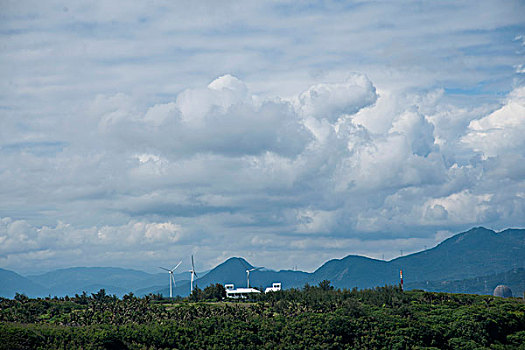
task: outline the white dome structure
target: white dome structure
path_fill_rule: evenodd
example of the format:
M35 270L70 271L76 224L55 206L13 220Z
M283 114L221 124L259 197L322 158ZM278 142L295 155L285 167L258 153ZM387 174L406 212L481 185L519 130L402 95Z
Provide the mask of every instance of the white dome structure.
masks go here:
M502 298L512 297L512 292L510 288L508 286L504 285L499 285L494 289L493 296L504 297Z

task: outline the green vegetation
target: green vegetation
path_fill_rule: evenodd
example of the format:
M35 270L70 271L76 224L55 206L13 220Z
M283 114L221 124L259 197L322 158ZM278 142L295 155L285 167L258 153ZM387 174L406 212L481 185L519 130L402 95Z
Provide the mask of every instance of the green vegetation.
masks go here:
M445 349L525 349L525 305L521 299L505 299L486 296L437 293L418 291L403 292L397 287L389 286L368 290L336 290L326 280L317 285L260 295L248 302L216 302L225 295L221 285L213 285L201 290L197 288L189 298L182 300L166 300L155 294L140 299L129 293L121 299L106 294L104 290L89 296L85 293L74 297L33 299L18 294L14 299L0 299L0 349L46 349L69 348L98 349L169 349L173 348L218 349L272 349L277 348L338 349L345 348L368 349L420 349L424 348Z

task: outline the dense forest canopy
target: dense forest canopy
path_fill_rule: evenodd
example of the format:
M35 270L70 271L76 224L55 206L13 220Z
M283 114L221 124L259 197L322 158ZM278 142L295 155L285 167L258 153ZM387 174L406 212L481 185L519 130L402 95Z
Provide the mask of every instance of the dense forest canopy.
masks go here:
M232 302L222 301L225 289L218 284L195 290L188 299L165 300L159 295L151 295L141 298L128 294L121 299L107 294L102 290L97 293L58 298L31 299L19 294L13 299L0 299L0 349L66 348L105 349L227 348L235 349L310 348L338 349L343 348L378 349L435 348L444 349L473 348L513 349L525 345L525 305L522 299L458 294L435 293L420 291L405 292L395 285L366 290L335 289L325 280L318 285L258 295L256 299Z

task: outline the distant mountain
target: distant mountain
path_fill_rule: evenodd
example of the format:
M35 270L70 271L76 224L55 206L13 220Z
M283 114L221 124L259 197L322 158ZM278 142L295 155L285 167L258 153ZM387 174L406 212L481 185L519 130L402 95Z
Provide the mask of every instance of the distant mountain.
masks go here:
M480 293L479 278L498 283L502 273L513 270L520 271L525 268L525 229L508 229L498 233L484 228L478 227L451 237L433 248L388 261L379 260L354 255L328 261L312 273L286 270L276 271L264 269L252 271L250 275L250 286L263 288L269 286L274 282L281 282L283 288L302 287L306 283L314 285L325 279L331 281L336 288L366 288L399 283L399 269L403 270L405 287L474 293ZM104 288L107 293L120 296L131 291L138 295L143 295L151 293L169 295L169 281L167 273L151 274L135 270L116 268L83 268L79 267L52 271L47 273L26 278L6 270L0 270L0 292L12 296L14 292L21 291L29 295L73 295L84 291L92 293ZM255 267L242 258L235 257L227 260L207 273L200 273L194 284L201 288L217 283L223 284L232 283L237 287L246 287L246 270ZM189 273L184 272L174 275L178 283L172 295L187 296L190 290ZM520 274L516 274L512 280L518 294L523 293L523 283L519 283Z
M399 283L399 270L403 269L404 283L432 281L447 281L463 279L498 273L516 268L525 268L525 229L510 229L497 233L491 230L480 227L456 235L444 241L435 247L427 250L395 259L387 262L359 256L348 256L342 259L329 261L314 272L312 282L316 283L324 279L330 280L335 287L342 288L348 288L357 287L362 288Z
M206 286L212 283L232 283L237 287L246 287L247 283L247 275L246 271L255 267L242 258L231 258L210 271L207 275L197 281L200 286ZM275 282L283 282L283 288L289 288L297 286L303 286L307 281L310 274L302 271L294 271L286 270L276 271L264 269L250 271L250 287L266 287Z
M338 288L351 288L355 287L362 288L367 288L389 284L395 284L399 282L399 271L397 266L389 262L369 258L360 256L350 255L342 259L336 259L328 261L324 264L312 274L311 284L317 284L323 280L330 280L334 286Z
M525 268L518 268L501 273L495 274L460 280L454 280L415 282L405 284L405 288L408 290L413 289L423 289L428 291L441 292L460 293L479 294L492 295L495 288L499 285L507 285L512 290L515 297L523 297L523 291L525 291Z
M89 293L95 292L103 288L109 294L115 294L119 296L155 285L168 285L169 281L169 277L168 273L151 274L141 271L129 269L106 267L76 267L74 268L60 269L39 275L27 276L30 280L46 287L50 294L59 296L79 294L85 291ZM174 274L175 280L181 280L187 277L187 273Z
M390 263L403 270L406 281L454 280L498 273L516 268L525 267L525 229L508 229L499 233L485 228L479 227L456 235L448 239L431 249L392 260Z
M207 274L201 277L198 275L193 285L203 288L211 284L219 283L223 284L228 283L232 283L239 285L242 283L246 284L246 269L253 269L252 265L248 263L245 259L233 257L227 260L208 272ZM190 289L190 284L189 282L181 284L175 289L174 294L184 296L189 295ZM169 295L169 289L167 288L160 291L162 295Z
M194 285L203 288L211 284L219 283L222 284L231 283L238 287L246 287L247 283L247 275L246 271L255 267L242 258L236 257L232 257L208 272L206 275L196 280ZM277 271L261 269L250 272L250 286L263 288L269 286L274 282L282 282L284 288L288 288L302 286L309 280L310 274L305 272L285 270ZM189 282L181 285L174 291L174 295L178 295L185 296L189 294L190 288ZM164 295L169 295L169 290L165 289L160 292Z
M254 266L248 263L245 259L234 257L227 260L213 269L207 274L197 280L197 285L201 286L202 288L212 283L219 283L223 284L228 283L233 283L237 285L246 285L246 269L254 269ZM252 281L253 280L255 273L251 272Z
M286 289L294 287L303 287L307 283L311 281L311 273L301 271L287 270L272 271L274 270L262 270L260 271L255 271L250 274L250 285L256 287L261 287L263 288L271 286L275 282L282 282L282 288Z
M48 292L46 288L12 271L6 270L0 268L0 297L10 298L14 297L16 293L24 294L28 296L34 297L42 295L47 295Z

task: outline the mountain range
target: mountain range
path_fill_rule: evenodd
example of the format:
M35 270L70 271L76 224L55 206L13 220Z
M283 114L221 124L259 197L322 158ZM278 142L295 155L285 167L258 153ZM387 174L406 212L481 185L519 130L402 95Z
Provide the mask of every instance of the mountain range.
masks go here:
M136 270L111 267L74 267L72 268L60 269L37 275L22 276L12 271L0 269L0 296L7 297L12 297L18 292L32 297L53 296L60 296L80 294L84 291L88 293L94 293L104 288L106 293L121 296L130 292L134 292L143 295L155 292L163 288L169 281L167 273L152 274ZM174 279L179 283L189 279L188 273L173 273Z
M336 288L367 288L389 284L399 284L399 271L403 270L405 287L437 291L491 294L494 285L505 283L514 288L514 295L522 295L524 290L525 248L525 229L508 229L497 233L485 228L479 227L450 237L433 248L387 261L354 255L328 261L312 273L300 271L284 270L276 271L263 268L250 272L250 286L264 288L275 282L281 282L284 288L301 287L308 283L313 285L328 279ZM106 267L78 267L51 271L41 275L21 276L12 271L0 269L0 296L13 297L15 293L23 293L29 296L68 295L80 294L84 291L92 293L104 288L107 293L121 296L130 292L140 295L145 295L151 293L169 295L168 279L165 273L151 274L136 270ZM242 258L234 256L206 273L199 273L195 283L200 289L215 283L233 283L237 287L246 286L246 271L255 267ZM185 296L189 294L189 272L174 274L177 284L174 290L174 295Z

